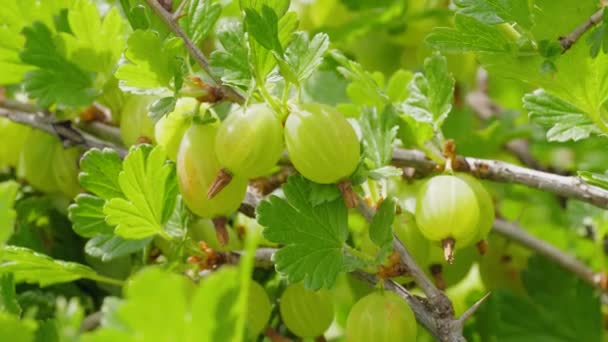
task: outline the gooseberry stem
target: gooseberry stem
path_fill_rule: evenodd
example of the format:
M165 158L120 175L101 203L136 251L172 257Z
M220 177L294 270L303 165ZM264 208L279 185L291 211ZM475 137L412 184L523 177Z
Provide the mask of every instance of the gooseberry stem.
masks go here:
M442 241L442 245L444 252L444 257L446 261L450 264L453 264L454 260L454 254L456 241L452 238L447 238L443 240Z

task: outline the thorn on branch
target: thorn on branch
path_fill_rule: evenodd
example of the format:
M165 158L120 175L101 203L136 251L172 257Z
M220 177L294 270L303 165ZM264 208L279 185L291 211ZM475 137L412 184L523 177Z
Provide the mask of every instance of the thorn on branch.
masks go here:
M491 294L491 292L489 292L476 302L463 313L456 321L460 326L464 326L464 322L468 319L473 316L473 315L489 297Z

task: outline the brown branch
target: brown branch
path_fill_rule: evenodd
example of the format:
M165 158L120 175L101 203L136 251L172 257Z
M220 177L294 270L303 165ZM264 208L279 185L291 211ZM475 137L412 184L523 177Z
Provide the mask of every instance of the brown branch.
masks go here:
M182 39L190 55L215 83L220 86L224 94L225 98L231 101L239 103L244 103L244 97L232 88L223 84L219 78L215 77L211 71L209 63L205 55L194 43L182 29L171 13L166 10L157 0L145 0L155 13L169 28L174 34Z
M603 15L604 7L603 7L589 17L584 23L577 27L571 32L565 36L562 36L557 39L562 47L562 53L564 53L572 47L580 38L583 35L590 29L601 21Z
M575 199L592 204L598 207L608 209L608 191L585 183L581 178L573 176L563 176L519 166L501 161L458 156L453 166L455 171L466 172L476 177L498 182L521 184L533 188L553 193L557 195ZM426 158L423 152L416 150L395 149L393 156L393 164L402 167L413 167L424 174L433 172L437 167L436 163Z
M550 244L529 234L514 223L500 219L496 219L494 225L493 231L530 249L558 264L565 269L573 273L591 285L604 291L608 290L608 279L606 273L598 273L593 271L586 265L570 255Z
M12 104L8 105L2 102L0 105L0 117L5 117L17 123L20 123L46 132L56 136L63 142L65 146L83 146L89 148L111 148L115 150L122 156L127 154L127 150L118 145L99 138L80 129L74 126L68 121L56 121L53 116L44 114L43 112L28 112L20 110L26 108L25 106L20 109L13 109L18 107Z

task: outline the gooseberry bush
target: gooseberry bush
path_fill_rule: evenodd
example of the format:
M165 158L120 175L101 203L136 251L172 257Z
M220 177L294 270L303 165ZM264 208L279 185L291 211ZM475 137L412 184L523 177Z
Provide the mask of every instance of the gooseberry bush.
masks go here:
M447 341L605 341L606 318L608 215L608 139L608 14L603 1L582 0L380 0L3 0L0 13L0 341Z

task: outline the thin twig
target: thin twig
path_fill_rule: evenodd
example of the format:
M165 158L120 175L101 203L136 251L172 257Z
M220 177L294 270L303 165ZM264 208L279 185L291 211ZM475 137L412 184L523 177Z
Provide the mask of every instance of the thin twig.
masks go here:
M562 47L562 53L564 53L572 47L580 38L583 35L590 29L601 21L603 15L604 7L603 7L589 17L584 23L577 27L570 33L564 36L558 38L559 42Z
M67 123L54 121L53 117L47 115L43 115L42 112L35 113L23 111L11 108L12 106L5 107L4 103L0 103L0 117L5 117L15 122L23 124L46 132L56 136L67 146L84 146L90 148L111 148L115 150L122 156L126 155L127 151L122 147L118 145L99 138Z
M230 87L224 85L221 80L214 76L211 70L208 60L204 54L190 39L180 26L174 19L171 13L165 10L161 4L156 0L145 0L159 18L167 25L174 34L182 39L190 55L215 83L220 86L225 96L225 98L231 101L239 103L244 103L245 100L243 96Z
M607 281L606 274L602 273L597 273L592 270L586 265L570 255L548 243L531 235L514 223L499 219L495 219L493 231L499 234L522 245L555 262L565 269L573 273L591 285L605 291L607 288Z
M553 193L560 196L577 199L594 205L598 207L608 209L608 190L586 184L581 178L573 176L563 176L519 166L502 161L458 156L453 166L454 171L467 172L476 177L498 182L521 184L533 188ZM423 174L430 173L437 169L437 164L427 158L423 152L416 150L395 149L393 155L393 164L402 167L413 167Z

